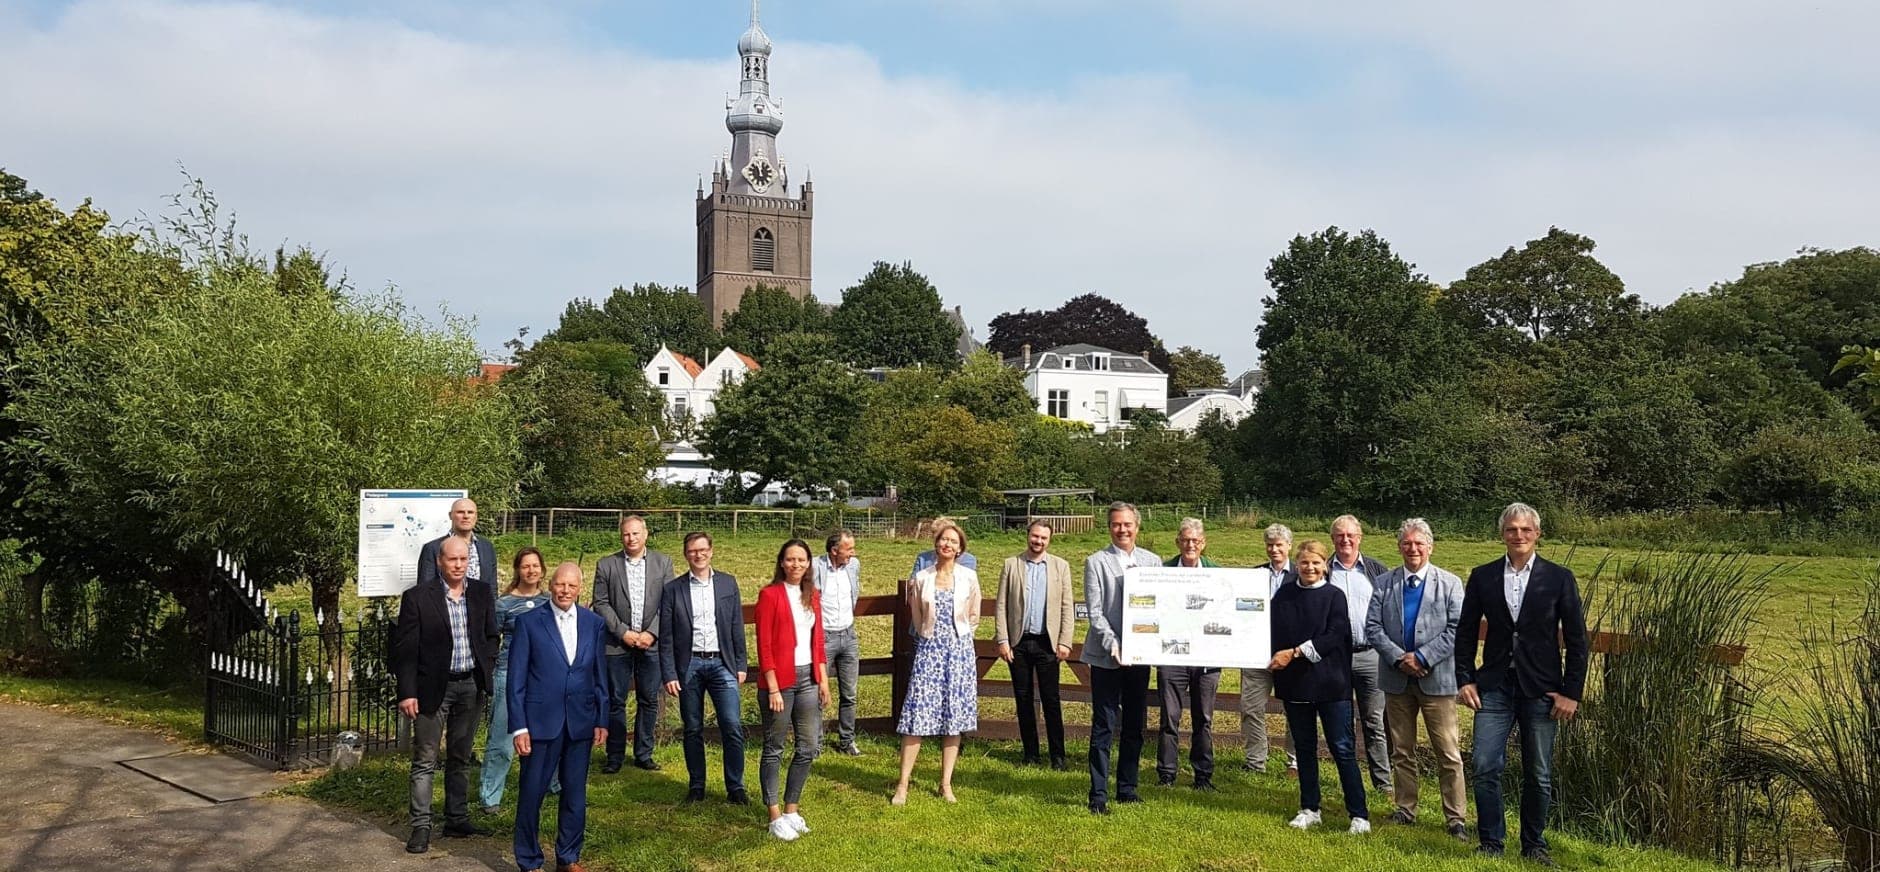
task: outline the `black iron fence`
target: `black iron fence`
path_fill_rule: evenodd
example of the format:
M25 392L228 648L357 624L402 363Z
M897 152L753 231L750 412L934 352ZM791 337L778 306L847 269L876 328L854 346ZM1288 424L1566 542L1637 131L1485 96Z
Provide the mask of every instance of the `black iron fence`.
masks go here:
M298 612L278 614L232 559L218 555L215 586L210 597L209 639L205 686L204 733L208 741L280 769L326 764L343 735L365 753L403 747L408 735L395 706L396 685L389 666L389 640L394 621L380 605L353 615L315 613L311 622L303 622Z

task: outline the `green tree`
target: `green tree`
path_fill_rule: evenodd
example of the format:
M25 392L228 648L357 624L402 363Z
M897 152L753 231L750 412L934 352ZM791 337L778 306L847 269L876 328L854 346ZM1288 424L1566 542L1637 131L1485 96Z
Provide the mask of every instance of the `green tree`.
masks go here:
M866 404L867 382L831 356L835 349L827 336L794 334L778 338L772 349L772 359L740 381L717 393L713 414L702 423L700 448L711 457L712 468L734 474L725 486L742 503L775 480L802 491L834 487L839 480L852 480L851 439ZM756 478L747 485L740 486L736 473L750 473Z
M768 359L772 345L782 336L794 333L820 334L829 332L829 316L812 294L799 301L782 287L759 284L748 290L739 302L738 308L725 316L722 331L722 340L725 345L763 362Z
M633 349L641 366L650 360L662 343L676 352L704 360L722 344L718 331L712 328L709 316L695 294L686 288L668 288L658 284L636 284L630 289L617 287L599 304L584 298L573 300L567 306L556 329L544 336L543 340L573 342L603 340L625 344Z
M981 421L1027 422L1037 414L1036 403L1026 388L1023 375L1019 370L1001 364L995 356L980 350L969 356L958 370L945 376L939 391L947 403L964 408Z
M1377 413L1462 373L1467 344L1454 325L1436 312L1433 287L1371 230L1352 235L1334 227L1312 235L1296 237L1265 273L1275 294L1265 300L1266 311L1257 341L1267 379L1252 416L1238 429L1240 450L1260 493L1271 496L1314 497L1323 492L1338 475L1361 466L1390 437Z
M1151 415L1142 423L1109 434L1109 438L1090 441L1085 450L1086 477L1102 498L1144 503L1205 502L1220 497L1222 490L1222 474L1209 457L1209 444L1186 434L1166 429Z
M1220 357L1191 346L1180 346L1169 358L1167 370L1170 396L1183 396L1194 390L1225 387L1227 379L1225 369Z
M1086 293L1070 299L1056 309L1036 312L1025 310L1003 313L991 320L986 349L1009 358L1021 358L1024 345L1029 345L1034 353L1069 344L1090 344L1125 353L1145 355L1151 363L1166 371L1170 365L1170 356L1160 339L1151 332L1145 319L1110 299L1096 293Z
M841 352L857 367L906 367L919 365L951 367L957 364L959 329L945 313L939 293L930 282L907 262L897 266L878 261L861 281L843 291L842 301L831 317L831 328Z
M1591 254L1596 244L1592 239L1554 227L1541 239L1531 240L1520 249L1510 247L1502 255L1470 268L1464 278L1452 284L1442 299L1464 325L1475 330L1511 334L1532 342L1595 335L1605 330L1637 321L1643 308L1637 296L1625 293L1623 282Z
M620 342L540 342L524 356L522 364L500 382L501 390L516 407L522 433L520 445L525 467L521 497L531 505L616 507L647 504L658 492L647 474L663 457L660 437L664 411L662 400L631 362L631 350Z
M1870 433L1858 425L1831 431L1815 424L1779 421L1757 432L1723 469L1724 487L1744 508L1775 508L1783 512L1824 519L1849 511L1860 511L1880 502L1880 457Z
M515 483L518 429L508 402L470 381L480 361L466 325L452 321L436 329L409 315L391 295L357 299L322 293L284 297L266 259L250 253L232 229L217 227L212 200L198 199L200 236L150 242L164 259L189 266L187 285L132 316L107 321L59 342L36 343L22 355L21 368L31 375L19 386L11 409L41 460L64 476L67 507L133 506L152 520L151 533L166 538L178 554L198 560L217 548L240 554L266 584L303 577L311 581L316 605L332 616L355 554L357 495L361 487L468 486L491 511L503 508Z
M1873 417L1880 417L1880 346L1870 348L1858 345L1851 345L1843 348L1843 355L1830 372L1837 373L1845 369L1854 374L1849 381L1849 387L1857 392L1864 402L1866 413Z
M864 448L873 467L885 471L888 482L898 485L903 501L927 511L944 511L980 505L997 497L996 489L1021 469L1015 449L1015 431L1009 423L982 420L956 404L870 411L870 417L878 422Z

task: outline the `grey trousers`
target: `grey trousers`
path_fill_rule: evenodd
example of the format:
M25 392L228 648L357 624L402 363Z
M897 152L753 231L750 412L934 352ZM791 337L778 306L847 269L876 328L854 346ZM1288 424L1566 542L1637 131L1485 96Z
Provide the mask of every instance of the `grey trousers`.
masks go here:
M1374 786L1382 790L1390 790L1392 786L1392 774L1386 725L1386 698L1378 682L1379 656L1375 650L1352 652L1352 684L1362 733L1360 745L1364 750L1368 769Z
M1265 769L1269 751L1266 713L1273 686L1271 674L1267 669L1244 669L1240 670L1240 703L1246 766L1261 770ZM1289 740L1287 750L1288 768L1297 769L1296 756Z
M1158 667L1158 682L1160 686L1161 714L1157 767L1159 780L1174 779L1179 772L1179 736L1184 707L1191 711L1192 733L1190 760L1197 783L1211 781L1214 769L1212 725L1221 670L1198 667L1165 667Z
M848 629L825 632L825 653L828 678L836 685L833 689L838 700L838 727L836 733L837 748L846 748L854 744L856 736L856 703L859 672L859 644L853 624Z
M779 778L786 739L791 728L795 731L794 751L782 791L782 804L799 803L813 761L819 755L823 716L812 665L796 667L795 682L783 688L783 712L771 711L769 692L760 687L760 709L764 740L760 766L760 784L766 806L779 805Z
M409 817L412 828L433 826L432 811L435 773L441 744L445 742L445 814L447 822L463 822L469 819L469 783L475 733L481 719L482 699L474 677L449 682L439 709L431 713L420 712L415 721L411 757Z

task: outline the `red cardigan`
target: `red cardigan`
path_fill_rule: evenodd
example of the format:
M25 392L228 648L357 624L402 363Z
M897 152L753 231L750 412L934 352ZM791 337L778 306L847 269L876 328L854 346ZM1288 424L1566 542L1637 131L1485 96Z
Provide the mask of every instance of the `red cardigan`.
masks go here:
M790 602L788 585L768 584L761 589L756 603L755 620L759 668L758 683L761 692L767 693L772 689L764 685L763 677L766 672L775 670L778 683L795 682L794 650L796 646L796 633ZM820 594L812 589L811 610L814 616L810 646L814 666L824 666L826 662L824 629L820 609ZM820 685L826 680L819 670L812 670Z

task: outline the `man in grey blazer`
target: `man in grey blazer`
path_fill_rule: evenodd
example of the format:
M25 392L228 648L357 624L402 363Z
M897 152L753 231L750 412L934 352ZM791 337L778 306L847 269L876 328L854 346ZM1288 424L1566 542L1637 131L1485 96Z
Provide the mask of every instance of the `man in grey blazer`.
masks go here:
M1107 512L1111 546L1086 557L1082 582L1090 620L1081 658L1090 666L1092 722L1088 755L1091 785L1088 806L1092 814L1109 814L1109 781L1112 768L1111 748L1115 745L1116 800L1123 804L1143 801L1137 789L1146 724L1147 690L1151 676L1150 665L1126 665L1121 645L1124 608L1123 579L1128 566L1159 566L1162 560L1152 552L1136 545L1140 517L1133 504L1113 501Z
M637 700L634 728L634 766L651 772L660 768L653 759L654 735L661 707L660 691L662 680L657 652L661 595L664 585L677 576L670 557L648 548L648 531L643 517L629 514L620 521L621 551L600 559L595 575L592 610L605 621L609 643L606 650L611 689L607 722L606 757L602 772L617 773L624 765L627 733L625 719L629 687Z
M1424 518L1406 519L1398 531L1398 548L1405 564L1379 577L1366 622L1366 636L1380 663L1378 682L1386 697L1386 721L1390 736L1394 809L1389 821L1401 824L1413 824L1418 800L1418 775L1415 755L1417 718L1420 712L1439 761L1439 784L1446 830L1453 837L1466 842L1466 794L1460 746L1456 680L1453 659L1463 597L1463 582L1454 574L1428 563L1433 547L1433 533Z
M995 639L1000 657L1010 668L1025 764L1042 763L1033 706L1033 684L1036 679L1037 698L1042 701L1051 768L1063 771L1067 766L1059 686L1060 664L1071 657L1074 628L1074 604L1068 561L1047 552L1054 531L1050 524L1039 520L1028 528L1027 550L1004 560L995 601Z

